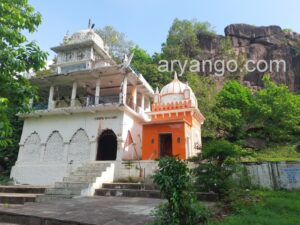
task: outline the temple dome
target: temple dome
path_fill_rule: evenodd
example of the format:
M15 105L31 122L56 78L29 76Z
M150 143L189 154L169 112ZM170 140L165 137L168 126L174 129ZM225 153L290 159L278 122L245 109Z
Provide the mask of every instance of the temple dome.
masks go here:
M184 100L191 100L193 106L197 107L197 100L194 93L190 87L189 86L189 85L182 82L178 79L176 72L175 72L173 81L163 87L160 93L160 102L164 104L166 103L183 101ZM185 91L189 92L189 94L188 98L186 98L185 93Z

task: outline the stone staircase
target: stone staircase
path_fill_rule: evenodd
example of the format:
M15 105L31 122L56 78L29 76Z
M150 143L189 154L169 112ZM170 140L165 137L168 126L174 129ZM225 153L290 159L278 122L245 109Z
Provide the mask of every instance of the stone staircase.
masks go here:
M114 162L110 161L95 162L86 164L78 168L73 172L71 172L69 176L63 178L63 182L56 182L54 186L46 189L45 195L37 197L37 202L43 202L54 199L63 198L72 198L76 196L90 196L94 195L95 189L102 187L102 183L107 182L113 182L114 170Z
M0 204L23 204L27 202L33 202L35 201L37 197L43 195L46 189L46 188L41 186L23 185L14 185L8 186L2 185L4 186L0 186Z
M95 195L100 196L108 196L129 197L134 197L155 198L163 198L163 197L160 192L158 186L153 184L131 183L103 183L101 188L95 190ZM219 200L219 198L217 194L209 192L196 192L198 200L203 201L210 201L214 202Z

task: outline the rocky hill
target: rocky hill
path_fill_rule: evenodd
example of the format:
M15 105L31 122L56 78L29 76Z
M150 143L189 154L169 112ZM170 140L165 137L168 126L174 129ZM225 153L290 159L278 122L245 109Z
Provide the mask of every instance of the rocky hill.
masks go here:
M219 51L221 43L226 38L231 41L231 46L237 55L243 54L246 59L256 62L260 60L266 60L268 63L271 60L284 60L286 63L286 71L282 68L278 71L269 72L273 81L286 84L291 91L300 91L300 34L288 30L284 30L277 26L272 26L260 27L244 24L231 24L225 28L225 36L219 35L215 36L202 33L198 35L199 44L203 52L200 59L209 59L218 58ZM261 86L262 82L261 80L263 73L256 69L252 72L244 72L242 79L251 86Z

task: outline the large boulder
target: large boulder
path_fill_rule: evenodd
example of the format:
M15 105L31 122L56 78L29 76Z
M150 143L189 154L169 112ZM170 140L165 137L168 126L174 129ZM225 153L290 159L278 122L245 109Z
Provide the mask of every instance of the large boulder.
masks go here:
M199 45L203 51L202 54L197 57L198 61L210 59L215 60L221 58L220 54L223 54L220 51L221 43L225 38L229 38L231 40L234 51L237 55L243 54L246 58L246 60L254 60L257 64L260 60L264 60L269 63L275 60L283 60L285 63L285 69L282 63L278 71L275 69L265 72L270 74L272 80L276 82L285 84L293 91L300 91L300 34L293 32L284 31L278 26L261 26L261 27L245 24L231 24L225 28L225 36L219 36L221 35L214 36L201 33L198 34ZM242 80L247 81L253 86L263 86L262 78L265 73L256 69L255 71L241 73Z
M284 32L282 30L279 26L270 26L264 27L266 26L257 27L252 25L244 24L231 24L225 28L225 34L226 36L230 36L247 39L255 39L264 37L277 36L284 36Z

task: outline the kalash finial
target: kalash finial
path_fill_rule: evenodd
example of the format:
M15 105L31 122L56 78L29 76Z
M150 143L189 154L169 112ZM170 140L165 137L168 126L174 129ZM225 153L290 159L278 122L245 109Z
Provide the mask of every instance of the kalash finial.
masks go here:
M156 89L155 94L159 94L159 91L157 86Z
M174 80L178 80L177 73L178 72L174 71Z

